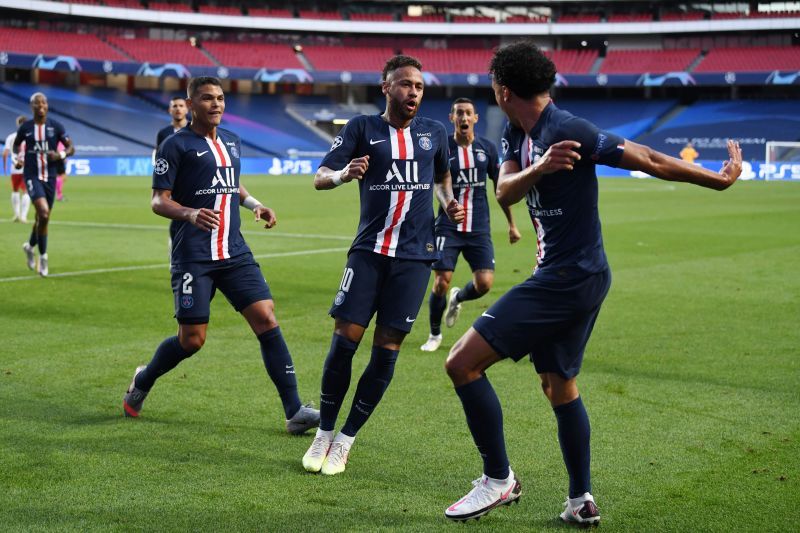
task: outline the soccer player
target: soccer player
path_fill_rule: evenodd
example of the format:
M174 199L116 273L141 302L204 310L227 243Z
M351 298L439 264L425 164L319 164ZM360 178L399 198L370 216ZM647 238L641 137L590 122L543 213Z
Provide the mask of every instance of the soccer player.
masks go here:
M741 172L741 150L736 142L728 141L729 159L718 173L682 161L601 130L589 122L556 108L548 93L555 80L556 67L534 44L522 41L498 49L489 66L497 103L509 119L502 140L503 154L496 196L501 205L511 205L525 198L537 236L537 264L532 276L506 293L477 319L452 349L445 366L463 406L469 428L483 460L483 473L468 494L444 510L447 518L461 520L480 517L497 506L510 504L521 496L520 482L510 468L504 441L501 405L485 373L491 365L507 357L516 361L529 354L541 381L542 389L554 410L562 453L569 479L569 492L561 520L586 525L599 523L600 515L590 489L590 425L576 382L587 341L610 285L610 273L603 247L598 210L598 187L595 164L603 164L643 172L663 180L686 182L722 191L734 183Z
M455 129L453 136L449 138L450 172L453 177L453 189L458 201L465 208L465 219L459 224L451 223L441 208L436 219L436 242L441 256L432 266L434 273L434 282L429 298L430 336L420 350L432 352L438 349L442 341L441 326L442 317L446 308L445 322L448 327L453 327L461 309L461 302L478 299L489 291L494 280L494 256L490 230L490 217L486 189L488 178L496 185L498 173L498 155L495 145L483 137L476 137L474 128L479 119L473 102L466 98L458 98L452 104L449 119ZM450 290L449 303L446 298L459 254L463 254L473 273L472 279L461 289L454 287ZM522 237L514 222L511 210L506 206L502 206L509 226L509 240L512 245Z
M25 143L24 160L17 159L16 167L22 168L27 190L36 211L36 219L28 242L22 244L29 269L34 270L36 266L35 250L38 244L39 253L38 270L41 277L46 277L49 272L47 248L48 240L48 224L55 197L56 174L56 162L74 154L74 147L62 124L48 117L49 106L46 96L38 91L29 98L34 119L21 123L14 140L12 151L18 153L23 142ZM57 150L59 142L63 145L64 149Z
M391 381L401 344L414 323L426 290L431 265L436 256L432 202L434 194L453 222L463 221L463 209L453 197L448 164L448 144L446 131L440 122L417 116L424 88L420 62L411 57L399 55L389 59L383 68L381 89L386 99L385 111L379 115L355 117L348 122L319 167L314 180L315 189L331 189L356 180L359 186L361 208L358 232L350 249L340 285L329 313L335 320L333 337L324 366L321 386L320 427L302 462L306 470L331 475L343 472L356 434L373 412ZM371 319L377 313L370 360L358 383L350 412L339 434L334 434L335 422L351 381L352 359Z
M24 182L22 169L17 167L18 153L13 148L17 130L16 129L6 137L3 152L3 164L4 174L10 171L12 190L11 197L12 213L13 211L12 221L27 223L27 217L30 205L30 197L27 193ZM16 118L16 128L18 129L26 120L25 116L21 115Z
M218 288L238 312L244 317L259 340L262 356L267 372L278 390L284 408L287 432L298 435L319 424L319 412L300 403L294 365L274 313L274 305L270 290L240 231L239 205L254 212L256 220L263 220L267 229L276 224L275 213L250 195L240 183L241 144L238 135L219 127L225 108L224 96L219 79L211 77L198 77L189 82L187 102L193 113L193 123L169 138L160 146L153 174L152 208L155 213L172 220L170 230L173 240L171 270L178 335L164 339L149 364L136 369L133 380L123 399L124 415L138 417L143 402L158 378L201 349L205 341L211 302Z
M158 131L156 141L155 150L157 151L161 144L165 139L184 127L189 123L187 117L188 111L186 99L180 96L174 96L170 101L168 111L171 117L171 123Z

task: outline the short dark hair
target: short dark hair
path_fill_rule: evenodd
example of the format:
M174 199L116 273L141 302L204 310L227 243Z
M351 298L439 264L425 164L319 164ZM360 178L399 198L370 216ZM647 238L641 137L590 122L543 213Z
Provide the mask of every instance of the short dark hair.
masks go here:
M388 74L399 68L410 66L422 71L422 66L419 60L413 57L404 55L395 55L386 62L382 72L382 81L386 81Z
M190 98L196 93L199 88L205 85L213 85L217 86L221 88L222 86L221 82L219 78L208 76L199 76L201 77L192 78L189 83L187 89L187 96Z
M554 64L532 41L519 41L499 48L495 53L490 63L489 72L497 84L508 87L515 95L527 100L550 89L555 82L556 74L556 68Z
M185 102L186 97L178 95L171 97L170 99L170 103L176 100L184 100Z
M452 114L457 104L468 104L472 105L474 111L476 108L474 103L471 99L464 97L460 97L455 99L451 105L451 108L450 113Z

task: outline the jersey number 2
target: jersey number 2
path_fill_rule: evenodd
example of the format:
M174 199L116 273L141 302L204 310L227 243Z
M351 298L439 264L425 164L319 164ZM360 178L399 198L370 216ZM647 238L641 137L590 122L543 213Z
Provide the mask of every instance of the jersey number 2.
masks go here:
M193 276L189 273L185 273L183 276L183 280L182 289L183 294L192 294L192 288L190 285L193 280Z

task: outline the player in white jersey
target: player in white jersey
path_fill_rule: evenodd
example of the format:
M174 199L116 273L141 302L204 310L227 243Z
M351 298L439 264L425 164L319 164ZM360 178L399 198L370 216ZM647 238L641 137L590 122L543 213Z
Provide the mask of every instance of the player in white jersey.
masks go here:
M16 136L16 129L15 131L8 135L5 140L3 151L3 166L4 174L10 170L12 191L11 196L12 213L13 211L12 221L27 223L27 217L31 202L25 186L22 168L17 168L16 164L19 154L14 151L13 147ZM16 120L16 128L17 128L28 119L23 115L19 115Z

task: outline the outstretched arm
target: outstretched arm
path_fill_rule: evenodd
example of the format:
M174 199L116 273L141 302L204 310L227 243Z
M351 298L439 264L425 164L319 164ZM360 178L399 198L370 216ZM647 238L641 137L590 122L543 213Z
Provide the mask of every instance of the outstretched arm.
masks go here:
M732 140L728 140L727 147L730 158L726 161L719 172L714 172L669 156L646 146L625 139L624 152L617 167L626 169L642 171L654 177L669 181L685 182L717 190L724 190L733 184L741 174L742 168L742 153L739 144Z
M465 216L464 208L455 200L452 189L452 178L448 169L442 174L438 174L434 176L434 194L450 220L455 223L462 222Z
M183 221L188 221L195 226L205 231L211 231L219 226L219 211L204 208L196 209L183 206L172 199L170 190L158 189L153 189L151 201L151 207L154 213L169 219Z
M324 166L319 167L314 180L314 185L317 190L323 190L332 189L342 184L354 180L361 180L369 167L369 154L352 160L342 169L337 171Z

